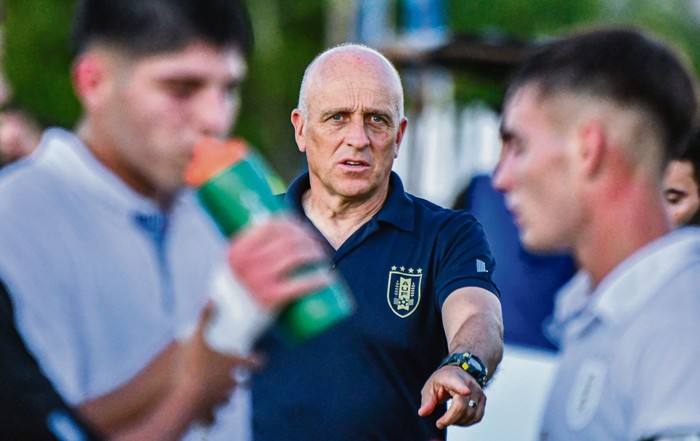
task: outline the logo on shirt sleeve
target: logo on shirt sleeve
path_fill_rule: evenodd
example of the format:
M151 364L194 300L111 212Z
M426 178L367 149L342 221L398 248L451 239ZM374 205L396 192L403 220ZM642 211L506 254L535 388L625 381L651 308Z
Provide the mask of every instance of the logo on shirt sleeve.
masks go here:
M476 259L476 272L479 273L488 273L488 271L486 267L486 263L483 261L479 259Z
M421 295L422 269L409 268L392 266L389 275L387 294L388 303L392 311L401 318L405 318L411 315L417 308L420 302Z

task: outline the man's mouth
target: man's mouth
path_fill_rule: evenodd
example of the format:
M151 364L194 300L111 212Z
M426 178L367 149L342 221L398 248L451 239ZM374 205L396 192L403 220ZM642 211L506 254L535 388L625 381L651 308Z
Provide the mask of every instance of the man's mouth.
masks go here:
M349 169L364 169L369 167L369 163L361 159L355 159L349 158L347 159L342 159L339 161L339 165L346 167Z

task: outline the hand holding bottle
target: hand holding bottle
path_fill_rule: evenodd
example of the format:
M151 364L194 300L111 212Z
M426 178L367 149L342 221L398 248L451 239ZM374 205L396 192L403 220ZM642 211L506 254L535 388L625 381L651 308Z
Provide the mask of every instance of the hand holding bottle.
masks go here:
M214 321L225 325L219 333L223 338L237 329L241 339L254 339L273 320L281 305L302 294L306 296L285 306L281 311L279 319L290 342L298 342L313 337L349 315L354 310L354 304L343 282L330 269L330 265L321 248L299 221L294 220L281 198L273 195L267 183L270 171L262 160L249 150L241 140L224 142L214 139L204 139L196 146L193 160L186 173L186 182L197 190L200 200L225 235L232 238L230 265L237 276L220 271L215 280L214 300L228 310L228 319L220 318ZM252 316L257 318L249 327L240 325ZM250 291L241 296L241 291Z

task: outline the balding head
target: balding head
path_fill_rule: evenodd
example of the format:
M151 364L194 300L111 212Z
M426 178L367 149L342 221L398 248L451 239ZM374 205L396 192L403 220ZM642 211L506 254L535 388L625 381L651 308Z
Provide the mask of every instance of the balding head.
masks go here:
M309 114L309 102L308 98L309 92L316 84L321 84L329 78L348 71L348 67L357 68L367 75L384 75L387 79L387 90L392 91L395 95L397 106L396 110L399 119L403 118L404 112L403 89L399 75L395 67L384 55L369 47L357 44L346 44L331 48L318 55L309 65L305 71L300 88L298 107L305 116Z
M293 110L291 117L298 149L306 154L311 186L310 198L323 205L331 204L338 211L357 210L371 212L382 205L388 192L391 169L400 147L408 121L403 115L403 92L397 71L385 57L370 48L358 45L345 45L328 50L317 57L307 69L301 87L299 108Z

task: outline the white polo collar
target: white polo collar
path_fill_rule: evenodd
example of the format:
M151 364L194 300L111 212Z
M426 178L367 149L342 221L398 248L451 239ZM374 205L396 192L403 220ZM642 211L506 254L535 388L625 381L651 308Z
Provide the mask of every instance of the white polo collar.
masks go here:
M593 289L590 278L582 271L560 292L555 313L555 329L565 329L574 337L581 334L594 322L599 321L619 326L625 324L632 319L637 311L656 294L663 293L663 286L675 274L700 260L700 227L685 227L668 234L650 243L627 258L602 280L597 288Z

